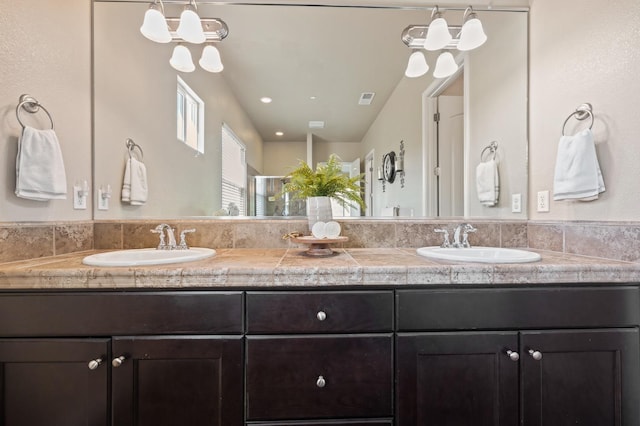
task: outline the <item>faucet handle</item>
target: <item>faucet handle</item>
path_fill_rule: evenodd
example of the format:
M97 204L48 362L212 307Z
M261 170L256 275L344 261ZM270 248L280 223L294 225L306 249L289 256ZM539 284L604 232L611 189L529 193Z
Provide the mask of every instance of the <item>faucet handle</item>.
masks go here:
M443 242L440 247L445 248L449 248L451 245L449 239L449 231L446 229L434 229L434 232L443 234Z
M197 229L193 228L192 229L188 229L181 231L180 236L180 240L178 248L181 249L189 249L188 244L187 246L185 235L188 233L195 233Z
M463 233L463 237L462 246L465 248L470 248L471 246L468 240L468 234L470 233L474 233L478 230L470 224L465 224L464 226Z
M159 234L159 237L160 241L158 246L157 249L161 250L165 248L166 247L165 240L165 236L163 232L163 229L159 226L155 228L150 230L150 232L157 234Z

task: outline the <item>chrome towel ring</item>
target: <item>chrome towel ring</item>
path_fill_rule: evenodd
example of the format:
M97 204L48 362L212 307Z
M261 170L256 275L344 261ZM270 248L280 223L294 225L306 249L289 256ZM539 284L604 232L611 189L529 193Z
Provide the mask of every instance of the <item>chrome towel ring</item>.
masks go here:
M493 160L495 160L497 151L498 145L497 141L492 141L489 145L484 148L481 153L481 161L484 162L484 156L486 151L489 150L489 155L493 154Z
M22 94L19 99L19 102L16 108L16 116L18 121L24 130L25 126L20 117L20 111L23 109L29 113L35 114L41 109L46 113L50 121L52 131L54 128L54 123L51 115L48 110L35 99L31 96L26 94Z
M586 119L588 117L592 120L588 129L592 129L594 122L594 116L592 112L592 105L589 103L584 103L576 108L576 110L567 117L563 124L562 131L562 136L565 136L565 129L566 125L570 118L575 117L576 119L581 121Z
M140 151L139 161L143 161L144 154L142 148L137 144L130 138L126 138L126 146L128 150L129 159L130 158L132 158L132 154L136 148Z

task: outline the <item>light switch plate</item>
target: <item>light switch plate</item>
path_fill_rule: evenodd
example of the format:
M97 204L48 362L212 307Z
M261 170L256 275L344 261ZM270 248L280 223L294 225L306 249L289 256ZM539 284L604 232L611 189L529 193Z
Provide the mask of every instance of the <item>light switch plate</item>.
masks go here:
M97 206L98 210L108 210L109 208L109 197L107 197L104 190L99 188L98 192L97 201Z
M81 209L87 209L87 197L86 195L82 195L84 189L83 186L79 185L74 185L73 188L73 195L74 209L80 210Z
M511 202L512 209L512 213L521 213L522 211L522 197L520 193L516 193L518 194L512 194L512 204Z

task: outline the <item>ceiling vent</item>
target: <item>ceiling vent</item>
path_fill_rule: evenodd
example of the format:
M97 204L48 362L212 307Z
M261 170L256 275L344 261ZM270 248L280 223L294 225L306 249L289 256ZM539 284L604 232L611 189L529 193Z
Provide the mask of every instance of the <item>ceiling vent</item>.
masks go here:
M325 126L325 122L323 121L309 121L309 128L312 129L323 129Z
M360 98L358 104L361 105L370 105L376 93L372 92L363 92L360 96Z

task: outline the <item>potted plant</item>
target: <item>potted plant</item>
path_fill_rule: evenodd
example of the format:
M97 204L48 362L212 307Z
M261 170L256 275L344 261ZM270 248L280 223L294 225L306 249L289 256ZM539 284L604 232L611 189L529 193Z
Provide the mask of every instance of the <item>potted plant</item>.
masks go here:
M287 175L288 181L283 187L282 194L289 193L295 199L306 199L308 221L310 231L316 222L321 221L326 222L332 220L331 198L337 200L341 205L351 207L359 206L364 209L365 205L361 195L361 183L365 174L350 177L342 171L342 163L337 155L331 154L328 160L325 164L318 165L315 171L305 162L300 160L299 166Z

